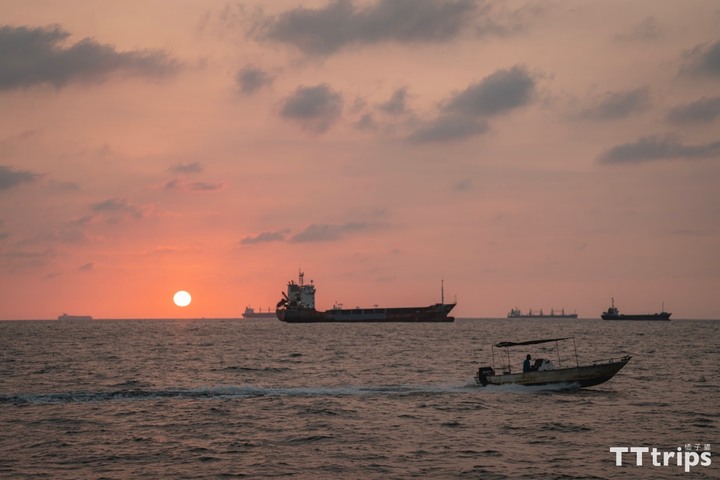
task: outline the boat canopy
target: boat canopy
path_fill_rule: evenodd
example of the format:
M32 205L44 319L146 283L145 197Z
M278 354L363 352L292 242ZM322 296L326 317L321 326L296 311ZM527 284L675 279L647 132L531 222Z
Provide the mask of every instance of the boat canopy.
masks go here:
M512 347L517 346L530 345L546 343L559 341L564 340L572 339L574 337L565 337L563 338L556 338L548 339L532 340L521 342L500 342L494 345L495 347L502 348Z

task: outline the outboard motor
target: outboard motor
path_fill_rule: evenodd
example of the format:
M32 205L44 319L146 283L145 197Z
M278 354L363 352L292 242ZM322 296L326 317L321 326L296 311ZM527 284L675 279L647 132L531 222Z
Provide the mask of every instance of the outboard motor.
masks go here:
M488 385L488 381L487 377L490 376L495 375L495 370L491 367L480 367L476 375L476 383L480 384L484 387Z

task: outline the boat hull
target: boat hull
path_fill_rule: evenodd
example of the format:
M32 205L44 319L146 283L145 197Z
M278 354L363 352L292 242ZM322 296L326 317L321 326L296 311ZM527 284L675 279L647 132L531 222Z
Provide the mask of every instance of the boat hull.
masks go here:
M515 319L578 319L578 314L542 315L533 315L521 314L519 315L508 315L508 318Z
M348 323L360 323L373 322L377 323L392 322L418 323L433 322L454 322L454 317L449 316L450 311L454 308L455 304L437 304L424 307L381 308L363 309L333 309L322 312L313 309L301 308L279 308L276 313L278 319L287 323L327 323L331 322Z
M619 361L575 367L513 374L475 376L475 383L482 386L493 385L497 386L506 385L541 386L563 385L585 387L595 386L608 381L629 362L631 356L627 356Z

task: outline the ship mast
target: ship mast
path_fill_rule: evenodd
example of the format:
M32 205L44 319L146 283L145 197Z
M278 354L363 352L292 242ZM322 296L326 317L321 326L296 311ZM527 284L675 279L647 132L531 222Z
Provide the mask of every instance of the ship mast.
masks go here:
M444 304L444 279L441 279L441 304Z

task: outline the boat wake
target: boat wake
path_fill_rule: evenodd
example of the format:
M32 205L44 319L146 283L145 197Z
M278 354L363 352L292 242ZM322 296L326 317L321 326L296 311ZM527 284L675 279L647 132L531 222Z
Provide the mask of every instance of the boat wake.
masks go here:
M466 382L465 387L486 393L533 393L552 392L573 391L581 388L581 385L577 382L555 383L556 384L528 386L517 384L492 385L482 386L477 384L473 377L469 377Z
M160 390L144 389L126 389L98 392L67 392L32 394L0 395L0 404L57 404L117 401L142 401L163 399L182 400L271 397L314 397L365 396L398 396L428 394L441 394L468 393L469 389L464 385L398 385L376 386L318 387L271 387L239 386L221 386L180 389L164 389Z

